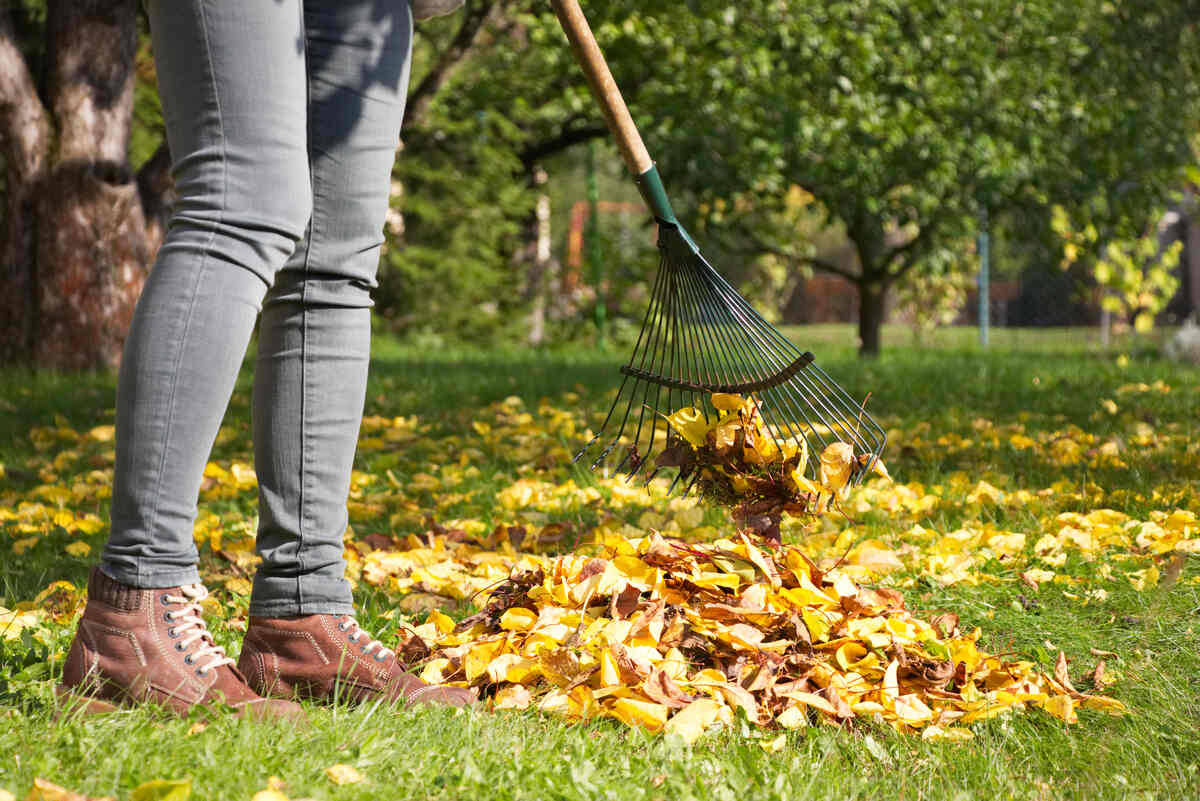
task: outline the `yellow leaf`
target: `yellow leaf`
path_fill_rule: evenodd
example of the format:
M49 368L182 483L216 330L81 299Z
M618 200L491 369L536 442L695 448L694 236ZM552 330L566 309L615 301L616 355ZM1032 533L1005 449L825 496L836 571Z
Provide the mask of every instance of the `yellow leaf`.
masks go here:
M610 712L612 716L631 726L639 725L655 732L664 727L671 709L663 704L627 698L618 698L612 706Z
M767 753L775 753L781 750L786 745L787 739L786 733L782 733L771 740L763 740L759 742L760 747Z
M441 634L448 634L453 631L455 625L453 620L439 610L433 610L427 619L426 623L433 623Z
M142 783L131 792L129 797L130 801L185 801L191 796L192 786L190 779L169 780L157 779Z
M894 704L894 712L900 720L909 725L917 725L931 720L933 715L932 710L915 694L906 694L896 698Z
M253 795L251 801L289 801L288 796L280 790L268 788L259 791Z
M542 673L537 662L512 653L504 653L494 658L486 667L486 672L490 680L495 683L505 681L518 684L525 684L531 681ZM468 680L473 679L470 668L468 668Z
M352 784L362 782L364 777L356 768L348 764L340 763L328 767L325 772L329 780L336 785L341 785Z
M818 480L835 493L847 485L850 477L853 460L853 447L849 444L841 441L831 443L821 452Z
M739 411L746 405L746 401L741 395L722 393L713 393L710 400L715 409L723 411Z
M921 736L922 740L935 742L940 741L946 741L953 742L966 741L974 739L974 733L970 729L954 727L946 729L936 725L930 725L923 730Z
M830 716L836 715L836 711L831 703L823 697L807 692L796 691L787 693L787 697L800 703L814 708Z
M91 546L89 543L82 541L76 541L69 544L65 547L66 552L73 556L80 557L87 556L91 551Z
M722 703L710 698L698 698L687 705L668 720L664 728L664 733L678 735L688 744L692 744L704 733L706 729L717 721L723 710L729 711Z
M532 695L528 689L521 685L511 685L501 688L495 695L493 701L494 709L516 709L520 710L528 708L532 702Z
M776 718L776 722L782 727L786 729L793 729L808 726L808 722L807 715L802 706L789 706L780 713Z
M24 538L13 541L12 548L13 553L17 555L22 555L37 544L40 539L36 536Z
M35 778L32 786L24 801L88 801L87 797L40 778Z
M224 582L224 588L235 595L249 596L252 590L252 582L248 579L241 577L233 577Z
M710 426L702 411L693 407L684 407L667 416L666 419L670 426L686 441L694 447L699 447L704 444Z
M1069 724L1077 722L1077 716L1075 712L1075 705L1073 699L1067 695L1057 695L1049 698L1042 705L1045 710L1057 718Z
M1151 588L1157 585L1160 575L1158 568L1154 564L1141 570L1131 572L1127 574L1132 585L1137 591L1143 591L1148 588Z
M537 614L530 610L518 607L514 607L505 611L500 620L500 625L501 629L509 631L525 631L531 629L537 621Z
M1128 711L1126 706L1121 702L1115 699L1103 696L1087 694L1081 697L1078 704L1081 708L1097 710L1105 712L1109 714L1118 715L1123 714Z

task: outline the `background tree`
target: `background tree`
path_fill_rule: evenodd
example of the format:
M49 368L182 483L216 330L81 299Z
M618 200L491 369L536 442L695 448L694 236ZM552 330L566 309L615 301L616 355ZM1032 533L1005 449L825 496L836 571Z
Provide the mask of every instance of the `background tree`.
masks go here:
M659 112L655 137L669 187L685 188L708 213L709 228L786 261L840 275L858 287L861 351L877 354L886 293L907 272L940 262L928 254L973 234L979 210L1045 203L1049 197L1071 202L1121 188L1121 208L1144 208L1161 196L1178 166L1189 159L1185 137L1197 113L1197 88L1182 68L1194 37L1195 9L1151 2L1065 4L1044 0L1013 5L999 0L819 2L796 14L787 3L758 0L677 19L687 29L688 73L698 80L653 84L658 93L641 101ZM797 238L781 212L793 186L806 190L854 246L852 265L823 259L807 240Z
M0 362L28 361L58 367L80 367L115 363L160 230L156 218L165 186L166 156L148 160L136 175L130 166L129 149L138 49L137 0L51 0L7 3L0 7L0 151L3 155L4 222L0 239Z

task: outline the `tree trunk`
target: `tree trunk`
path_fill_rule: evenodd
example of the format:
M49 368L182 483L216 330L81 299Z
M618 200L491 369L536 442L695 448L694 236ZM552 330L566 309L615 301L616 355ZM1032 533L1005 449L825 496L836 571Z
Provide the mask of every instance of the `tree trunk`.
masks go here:
M860 357L877 357L881 350L881 329L884 316L887 285L873 283L859 283L859 353Z
M13 103L39 110L46 123L46 135L27 146L37 153L25 160L36 169L17 170L7 157L8 217L3 248L5 293L0 299L0 319L18 321L6 325L0 360L63 368L115 366L154 249L148 233L138 185L127 161L135 76L137 0L50 0L46 20L46 99L40 99L31 79L14 81L7 74L0 86L0 108ZM19 114L0 114L0 135L7 143L23 134ZM3 55L8 23L0 21L0 59ZM8 330L19 326L20 335L9 339ZM19 211L12 207L23 198L29 199ZM17 72L29 73L23 62Z
M0 14L0 143L5 174L4 226L0 231L0 363L18 361L33 348L37 290L35 269L36 215L34 208L38 182L44 170L46 154L52 134L48 117L38 97L33 78L18 47L7 12Z

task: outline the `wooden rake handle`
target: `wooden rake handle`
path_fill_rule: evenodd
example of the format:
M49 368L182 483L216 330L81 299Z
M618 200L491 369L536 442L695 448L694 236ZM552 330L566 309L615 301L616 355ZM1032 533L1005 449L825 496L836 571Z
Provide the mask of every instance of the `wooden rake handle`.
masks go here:
M595 97L601 106L609 127L616 139L624 161L634 176L641 176L653 167L653 163L595 38L577 0L552 0L552 5L579 61Z

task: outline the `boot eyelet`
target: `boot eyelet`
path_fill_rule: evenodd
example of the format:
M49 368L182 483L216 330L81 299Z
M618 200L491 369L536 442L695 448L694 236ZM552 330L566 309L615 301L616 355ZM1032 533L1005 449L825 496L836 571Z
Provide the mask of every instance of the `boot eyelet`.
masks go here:
M177 642L175 645L175 650L181 653L185 651L185 647L182 642Z
M173 640L179 636L174 627L172 627L167 629L167 636Z
M160 601L163 606L169 606L171 602L169 601L167 595L162 595L164 596L160 596Z
M192 665L194 660L193 659L191 654L189 654L183 658L186 665Z
M343 632L349 631L349 626L347 621L343 621L338 624L338 629Z
M386 657L381 653L377 653L373 656L378 662L382 662L386 661Z
M174 619L171 612L169 611L163 613L163 620L169 623L173 621Z
M201 677L205 677L208 673L206 671L200 668L198 668L194 671L197 676Z

